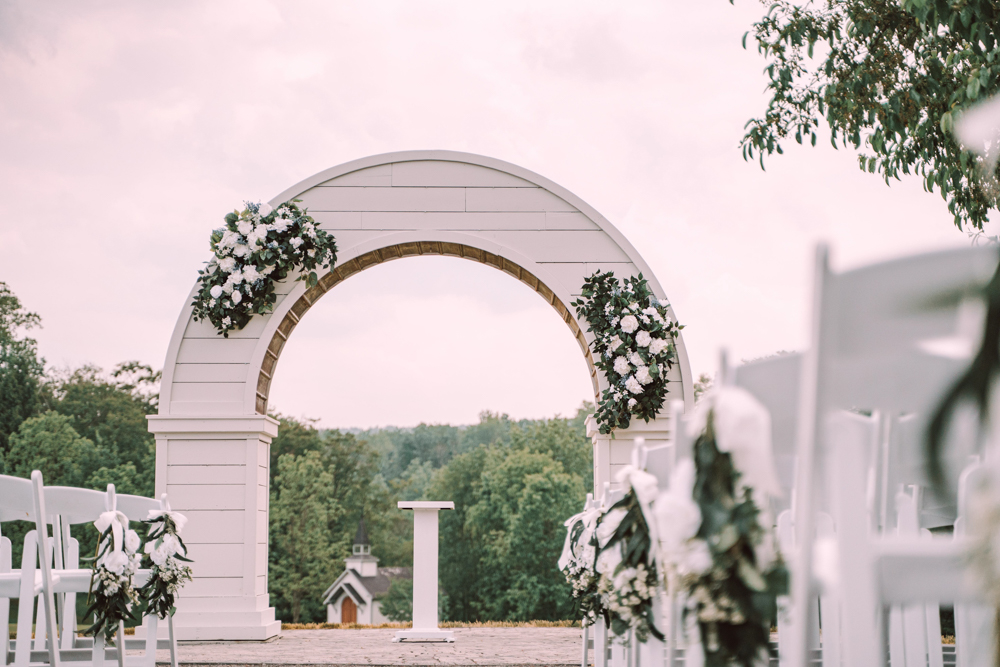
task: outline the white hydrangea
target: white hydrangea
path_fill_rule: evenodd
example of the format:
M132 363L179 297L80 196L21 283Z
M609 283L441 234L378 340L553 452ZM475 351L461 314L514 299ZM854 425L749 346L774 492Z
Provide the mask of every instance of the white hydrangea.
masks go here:
M614 365L614 371L620 375L626 375L630 370L630 365L627 359L623 356L619 356L615 358Z
M643 385L647 385L653 382L654 378L649 374L649 368L645 366L639 366L636 371L635 378Z
M255 282L260 279L261 275L253 265L249 265L244 267L242 271L243 279L248 282L251 283Z
M631 334L638 329L639 325L638 319L633 315L629 314L621 318L621 321L620 325L623 332L627 334Z
M236 260L232 257L226 257L219 260L219 266L221 270L227 273L231 273L236 267Z
M288 228L291 222L291 221L283 217L275 219L271 227L275 232L281 233L285 232Z
M233 250L233 254L238 257L247 257L251 253L249 246L243 243L239 243L241 244L237 244Z
M290 240L290 244L291 244L293 248L298 249L299 247L303 242L301 238L299 237L294 237Z
M240 234L244 236L248 236L253 230L253 225L251 221L247 219L241 219L237 224L237 228Z
M648 331L643 330L636 333L636 344L641 347L645 347L649 345L651 341L651 336Z
M629 359L632 364L636 366L640 366L644 365L642 358L638 352L632 351L629 356Z
M625 385L627 390L634 394L639 394L643 392L642 385L638 382L634 376L630 376L626 381Z

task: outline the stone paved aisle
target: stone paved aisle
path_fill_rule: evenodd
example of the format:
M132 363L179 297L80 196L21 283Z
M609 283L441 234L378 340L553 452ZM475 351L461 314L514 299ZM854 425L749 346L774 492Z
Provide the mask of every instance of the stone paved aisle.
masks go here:
M373 666L406 665L465 665L514 667L520 665L566 666L580 664L582 635L580 628L454 628L456 641L452 643L392 643L395 629L345 630L286 630L276 639L262 643L243 642L180 644L178 656L180 663L186 666L206 665L211 667L265 665L287 666L296 665L358 665ZM169 663L169 652L160 650L157 655L158 663Z

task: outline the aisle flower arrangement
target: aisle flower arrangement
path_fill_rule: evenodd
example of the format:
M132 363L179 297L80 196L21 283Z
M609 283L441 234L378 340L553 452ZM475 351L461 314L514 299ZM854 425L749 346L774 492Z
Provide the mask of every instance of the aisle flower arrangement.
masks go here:
M700 526L689 544L702 551L706 545L710 556L710 568L691 567L681 580L686 597L686 613L694 615L699 629L706 667L753 666L767 659L771 623L777 611L776 597L787 593L788 573L776 545L770 520L761 520L768 493L779 493L770 450L770 421L766 410L749 393L734 387L722 387L704 403L700 415L703 421L694 420L700 432L694 445L695 476L692 495L700 511Z
M140 600L138 593L132 582L133 575L138 571L141 558L139 551L142 542L137 533L129 528L129 520L121 511L107 511L94 524L101 534L96 558L93 559L93 570L90 597L92 601L84 616L94 615L94 622L85 633L95 637L103 632L105 639L111 641L118 629L120 622L136 620L133 611Z
M648 508L657 487L655 477L628 465L618 477L628 488L626 495L599 518L596 529L598 547L595 569L599 579L597 586L606 620L613 633L620 636L632 629L639 641L644 642L651 636L661 640L665 637L655 625L654 606L660 581L656 563L655 546L657 541L650 522Z
M600 593L598 589L599 578L595 569L597 549L596 532L597 523L601 515L601 510L597 507L589 507L582 512L568 519L564 524L568 529L563 552L557 564L572 587L572 593L584 624L593 625L603 614Z
M585 280L580 298L572 303L578 316L586 320L594 337L592 348L595 366L605 374L609 387L602 392L595 415L601 433L610 433L617 428L627 428L633 415L650 422L662 407L667 391L667 374L676 362L675 337L683 327L670 319L667 302L657 299L642 275L626 278L622 283L610 272L597 272Z
M183 514L166 510L150 510L149 515L144 521L149 527L144 552L144 562L150 570L150 579L139 591L139 595L147 603L147 613L155 613L162 619L175 612L175 597L180 588L193 577L191 567L183 564L192 562L187 556L186 547L179 536L187 520Z
M313 218L293 200L280 205L275 209L266 204L246 202L243 210L231 212L225 216L225 226L212 232L210 244L214 255L205 268L199 271L198 289L192 304L194 320L208 319L223 336L246 326L254 315L271 313L277 300L274 285L294 272L301 272L296 280L304 280L310 288L318 283L317 268L331 268L336 260L336 242L332 236L320 228Z

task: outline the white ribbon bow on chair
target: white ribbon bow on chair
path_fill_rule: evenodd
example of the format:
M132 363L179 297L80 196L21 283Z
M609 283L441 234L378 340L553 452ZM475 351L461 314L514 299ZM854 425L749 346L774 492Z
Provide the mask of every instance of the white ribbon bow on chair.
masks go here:
M178 512L172 511L169 503L166 499L166 494L163 494L162 502L165 506L165 509L153 510L148 511L147 521L154 520L166 516L174 523L178 536L180 534L187 520L186 516Z
M102 558L101 563L107 570L121 575L129 559L124 552L124 538L129 525L129 521L125 514L116 510L110 510L101 514L98 520L93 523L102 535L110 526L112 533L112 550Z

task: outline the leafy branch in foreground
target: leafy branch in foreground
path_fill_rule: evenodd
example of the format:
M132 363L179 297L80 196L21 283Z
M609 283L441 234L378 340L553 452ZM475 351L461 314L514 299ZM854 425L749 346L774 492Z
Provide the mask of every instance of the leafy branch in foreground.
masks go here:
M927 192L940 191L959 229L981 230L990 210L997 208L998 192L980 178L984 161L952 137L953 125L963 110L999 89L1000 53L996 38L997 8L990 0L903 0L902 6L895 0L830 0L797 4L789 0L769 1L770 10L743 38L753 35L759 51L766 59L770 100L763 116L749 120L741 144L745 160L758 159L762 167L764 154L782 153L782 142L789 138L815 145L821 120L829 126L831 144L858 149L861 170L881 175L887 184L909 174L919 175Z

